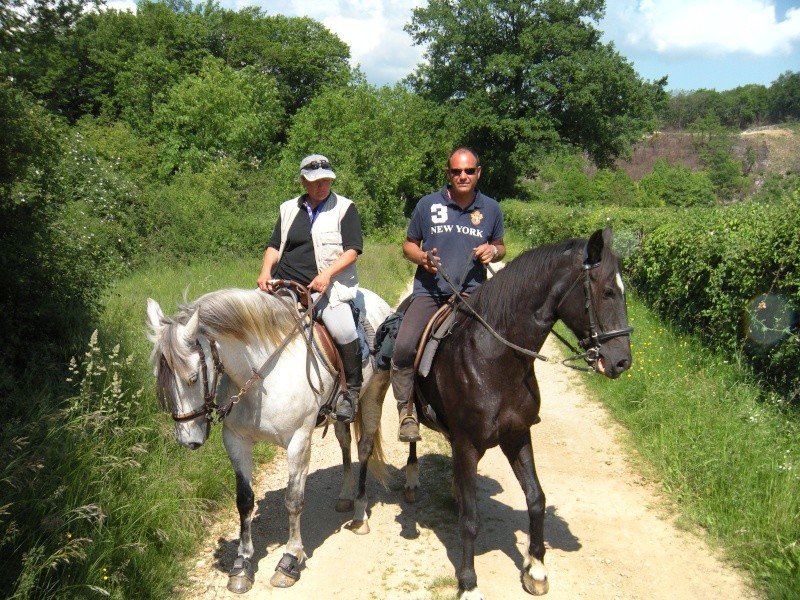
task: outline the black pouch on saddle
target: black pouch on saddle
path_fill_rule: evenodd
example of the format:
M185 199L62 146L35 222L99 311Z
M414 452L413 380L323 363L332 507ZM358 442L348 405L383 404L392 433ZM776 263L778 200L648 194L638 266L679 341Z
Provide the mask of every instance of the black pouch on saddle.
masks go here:
M390 367L395 341L404 313L400 312L392 312L378 328L376 332L373 352L377 368L387 371Z

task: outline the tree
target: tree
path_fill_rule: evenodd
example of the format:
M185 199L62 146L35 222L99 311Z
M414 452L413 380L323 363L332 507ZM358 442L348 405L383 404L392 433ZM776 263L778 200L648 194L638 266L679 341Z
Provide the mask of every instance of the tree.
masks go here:
M237 12L223 11L214 32L214 39L211 44L214 55L223 59L230 68L237 69L251 67L274 78L277 82L283 105L288 115L293 115L316 95L328 87L342 88L350 81L349 48L343 41L317 21L305 17L267 16L258 8L250 7Z
M274 156L276 152L276 138L283 116L275 83L272 78L250 69L235 71L218 59L208 58L198 75L188 76L170 90L164 103L157 108L153 120L154 134L163 145L162 165L167 173L184 166L196 172L219 158L230 157L237 161L256 164Z
M795 72L787 71L781 74L775 82L770 86L771 102L771 116L775 122L782 122L791 119L800 119L800 72Z
M524 157L540 155L542 143L571 145L585 150L598 165L608 165L615 157L627 155L634 140L653 127L654 107L664 101L666 78L649 85L640 79L630 64L609 45L600 43L601 32L593 26L604 14L604 0L431 0L428 5L414 10L412 20L405 28L417 45L427 45L426 60L408 80L412 87L427 98L452 105L468 104L471 110L490 117L484 128L491 130L478 136L466 131L464 137L488 140L513 163L505 165L524 175L535 174L535 162ZM509 181L496 183L502 189Z
M444 110L421 98L401 86L374 88L363 82L343 89L331 89L319 95L295 116L289 139L283 150L281 164L276 178L285 191L298 190L297 169L302 157L312 152L321 152L330 158L337 174L335 189L356 202L365 231L370 233L382 228L389 229L403 224L407 215L421 196L442 185L446 158L454 143L454 132L447 127Z

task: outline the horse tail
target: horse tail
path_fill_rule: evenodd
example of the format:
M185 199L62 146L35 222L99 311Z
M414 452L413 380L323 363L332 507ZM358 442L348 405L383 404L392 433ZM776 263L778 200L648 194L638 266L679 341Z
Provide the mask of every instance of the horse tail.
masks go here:
M383 398L375 399L373 390L368 388L366 393L362 396L360 405L354 425L354 437L359 442L364 432L376 427L372 442L372 451L368 464L368 470L380 484L386 487L389 480L389 475L382 443L381 426L381 417Z

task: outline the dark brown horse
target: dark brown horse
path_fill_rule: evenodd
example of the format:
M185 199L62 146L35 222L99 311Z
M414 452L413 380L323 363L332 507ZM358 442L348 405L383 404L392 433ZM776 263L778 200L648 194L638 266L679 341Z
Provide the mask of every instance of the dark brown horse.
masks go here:
M459 308L453 332L441 342L428 376L417 378L417 407L423 424L444 434L451 444L462 553L457 572L460 598L472 600L483 597L478 588L474 564L474 546L479 524L476 497L477 464L488 448L500 445L525 493L529 518L529 541L521 578L526 591L538 595L548 592L547 572L543 562L545 498L535 470L530 429L538 420L540 397L534 369L535 358L557 320L561 320L577 337L591 368L614 379L631 366L630 333L619 260L611 251L611 229L595 232L588 241L577 239L529 250L491 278ZM407 476L416 481L416 447L412 444Z

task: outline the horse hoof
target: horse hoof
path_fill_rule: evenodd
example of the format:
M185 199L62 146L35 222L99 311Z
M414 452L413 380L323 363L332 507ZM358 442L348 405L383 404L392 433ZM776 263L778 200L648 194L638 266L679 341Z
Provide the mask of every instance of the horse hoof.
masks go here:
M354 511L354 504L353 500L349 499L343 499L341 498L336 501L335 511L341 513L345 513Z
M468 591L463 591L458 597L459 600L485 600L483 595L477 587L473 589Z
M289 553L285 553L277 565L275 572L270 580L272 586L278 588L287 588L293 586L296 581L300 578L300 569L301 563L295 556Z
M416 488L404 488L404 497L405 501L412 504L416 502Z
M253 582L243 575L229 577L227 588L231 593L242 594L249 592L252 588Z
M348 527L352 532L358 535L365 535L370 533L370 529L369 524L367 520L353 520Z
M254 570L251 561L239 555L235 560L230 572L227 588L230 591L237 594L242 594L248 592L252 587L254 579Z
M292 578L287 576L280 572L276 571L273 575L270 580L271 585L276 588L288 588L292 586L296 583L297 579Z
M549 590L549 582L547 578L541 579L536 579L532 577L526 572L522 577L524 589L530 594L538 596L547 594Z

